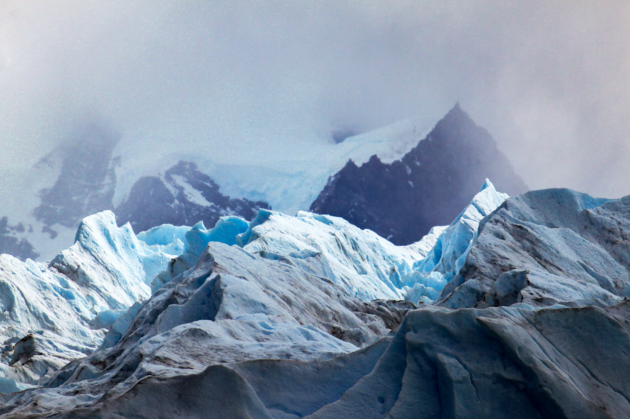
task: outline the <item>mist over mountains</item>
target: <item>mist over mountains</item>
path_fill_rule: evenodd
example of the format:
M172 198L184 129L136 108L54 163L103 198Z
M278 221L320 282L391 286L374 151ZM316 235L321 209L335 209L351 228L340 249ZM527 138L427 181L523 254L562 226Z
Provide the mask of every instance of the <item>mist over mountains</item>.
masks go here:
M48 177L48 186L40 189L22 189L22 193L31 195L37 205L21 207L21 216L7 218L7 226L0 242L8 252L20 258L51 258L62 248L71 244L72 231L82 218L99 211L114 210L121 225L129 221L134 231L139 232L164 224L189 225L202 221L208 226L214 226L221 216L239 216L251 221L261 208L273 208L290 213L305 210L340 216L361 228L368 228L397 244L411 244L421 239L434 226L448 224L477 192L487 177L495 179L500 189L516 194L528 189L486 131L475 125L458 104L432 128L425 120L409 120L328 145L311 156L302 156L296 171L290 161L284 168L282 160L271 167L243 164L231 167L204 162L204 154L200 152L196 157L200 164L171 157L161 170L121 182L116 174L123 161L133 160L127 156L113 155L120 135L97 124L89 124L77 132L74 141L53 151L34 166L31 176ZM325 163L318 154L328 150L332 157ZM228 196L223 191L225 187L241 196ZM23 225L20 231L10 226ZM216 180L208 174L219 175ZM382 163L379 156L389 163Z
M517 171L531 188L567 186L601 196L624 196L629 190L615 179L627 178L630 97L627 23L630 5L612 0L599 5L588 1L507 3L491 0L472 5L456 0L433 2L367 0L360 2L275 3L267 4L245 0L229 2L158 2L135 0L127 4L97 0L54 2L39 0L5 0L0 7L0 128L2 178L9 183L70 137L87 115L100 115L110 129L122 135L115 154L139 160L122 164L120 175L140 161L158 171L164 155L179 154L181 160L201 149L210 150L214 160L229 164L286 158L313 144L333 142L337 132L361 133L415 116L442 117L458 100L476 122L490 131Z

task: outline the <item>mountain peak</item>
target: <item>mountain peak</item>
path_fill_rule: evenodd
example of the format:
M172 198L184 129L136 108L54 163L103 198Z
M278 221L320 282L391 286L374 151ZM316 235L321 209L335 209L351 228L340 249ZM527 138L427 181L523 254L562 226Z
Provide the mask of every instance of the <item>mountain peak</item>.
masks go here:
M333 176L320 195L311 206L311 212L339 216L361 228L372 230L396 244L409 244L418 241L434 226L449 224L479 191L479 184L489 188L490 183L483 183L489 178L495 179L498 190L514 195L527 191L527 187L515 173L510 163L497 147L495 141L487 131L476 124L457 104L438 122L424 140L400 159L388 164L378 163L373 159L352 172L342 171Z
M458 121L459 123L470 124L476 126L475 122L471 119L467 112L462 109L459 102L456 102L455 104L438 124L443 121L450 123L454 121Z

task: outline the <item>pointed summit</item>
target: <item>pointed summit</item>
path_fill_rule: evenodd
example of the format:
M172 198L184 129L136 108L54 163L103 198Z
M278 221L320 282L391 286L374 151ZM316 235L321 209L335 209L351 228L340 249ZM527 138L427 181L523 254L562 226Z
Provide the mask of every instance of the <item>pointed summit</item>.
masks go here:
M461 108L459 101L458 101L445 116L443 119L446 119L450 117L455 117L464 116L469 118L467 113Z
M479 191L479 185L489 178L495 180L497 190L512 195L519 194L529 189L515 173L510 163L497 147L489 132L477 125L457 103L419 144L399 160L389 164L374 160L352 171L341 171L331 177L329 182L311 206L311 211L324 214L339 216L362 228L369 228L396 244L408 244L418 241L434 226L449 224ZM484 184L485 189L492 184L488 182Z
M493 190L495 190L493 183L487 178L486 179L479 192L480 192L486 189L490 188Z

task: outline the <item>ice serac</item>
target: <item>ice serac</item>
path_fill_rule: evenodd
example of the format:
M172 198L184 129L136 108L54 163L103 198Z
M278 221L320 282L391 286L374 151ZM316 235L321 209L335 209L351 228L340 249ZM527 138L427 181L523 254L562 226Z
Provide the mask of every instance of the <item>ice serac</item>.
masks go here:
M165 249L155 245L150 246L136 238L129 225L117 227L113 213L106 211L84 219L77 232L75 244L55 257L49 264L37 263L29 259L23 262L9 255L0 255L0 338L3 350L0 360L0 392L10 392L41 383L69 361L82 357L99 347L109 327L135 302L145 300L150 296L149 279L164 269L170 259L178 255L165 253ZM177 252L184 249L175 242L167 249Z
M12 402L21 404L27 396L39 409L65 410L83 406L112 406L122 403L119 415L131 414L125 398L137 406L145 401L133 395L147 391L151 398L167 389L190 384L188 377L208 376L222 380L234 393L225 393L225 398L243 401L251 396L256 409L265 413L265 407L243 379L225 366L250 360L267 359L321 362L375 343L397 328L406 312L414 307L411 303L378 301L362 302L329 280L310 273L293 263L292 256L283 260L267 259L237 247L211 241L195 266L162 286L137 312L127 330L113 346L105 347L84 359L75 361L55 375L47 388L36 389L27 395L18 395ZM382 344L371 350L367 360L354 362L359 370L367 373L383 348ZM341 381L347 388L360 376L356 371ZM135 414L163 417L157 409ZM171 398L167 397L160 401L164 413L173 411L161 403ZM186 411L192 415L196 408L191 406ZM89 415L99 415L91 410Z
M509 199L481 223L478 235L459 274L444 288L439 304L450 307L494 306L521 303L536 306L559 304L572 305L611 305L630 295L630 196L615 200L598 199L566 189L550 189L531 192Z
M420 246L403 247L394 245L371 231L359 229L341 218L304 212L300 212L294 217L275 212L262 210L252 223L250 229L239 238L244 250L250 253L258 254L265 258L279 260L286 259L308 272L329 279L352 295L367 301L375 299L401 299L404 293L401 280L402 276L410 272L414 263L425 257Z
M405 295L405 299L415 302L421 301L431 302L437 298L445 285L453 279L463 266L469 251L476 237L479 225L483 218L490 214L508 198L507 194L497 192L490 180L486 179L481 189L460 215L447 228L442 228L427 256L413 265L412 271L402 278L402 284L410 288ZM425 242L430 235L418 244Z
M362 228L368 228L397 244L409 244L420 240L433 226L448 224L455 218L475 194L486 178L493 179L498 189L511 195L525 192L528 188L514 172L509 162L497 147L489 133L475 124L457 104L417 146L400 159L389 164L383 163L376 155L360 167L350 160L344 168L330 178L326 186L310 207L311 212L339 216Z
M152 287L154 291L195 265L206 245L212 241L241 247L245 252L267 259L289 263L309 273L333 282L351 295L365 301L377 299L403 299L408 287L404 286L401 278L412 271L413 265L423 259L437 239L438 228L423 240L411 246L396 246L369 230L362 230L340 218L304 212L300 212L295 216L289 216L278 212L262 209L251 223L239 217L222 217L212 229L207 230L202 222L197 224L185 234L185 251L170 263L165 271L155 278Z
M209 176L199 171L196 163L181 161L164 172L164 176L152 176L140 178L131 189L126 200L117 207L116 212L121 222L130 222L135 231L144 231L163 224L182 225L192 225L200 221L209 226L214 226L221 216L235 215L248 219L252 219L260 208L270 208L265 202L255 202L245 199L235 199L224 195L220 192L219 187Z
M463 264L481 219L493 211L506 199L507 195L497 192L490 181L486 180L481 190L461 214L447 227L436 227L420 241L408 246L397 246L369 230L363 230L338 217L302 212L292 216L269 210L261 210L251 223L239 217L222 217L213 229L207 230L202 222L197 224L186 234L184 252L170 264L167 270L155 278L152 287L154 291L194 265L207 244L214 241L230 245L238 245L248 252L271 260L288 260L305 271L328 279L358 298L367 301L378 299L405 299L411 302L430 302L436 299L446 283L454 277Z

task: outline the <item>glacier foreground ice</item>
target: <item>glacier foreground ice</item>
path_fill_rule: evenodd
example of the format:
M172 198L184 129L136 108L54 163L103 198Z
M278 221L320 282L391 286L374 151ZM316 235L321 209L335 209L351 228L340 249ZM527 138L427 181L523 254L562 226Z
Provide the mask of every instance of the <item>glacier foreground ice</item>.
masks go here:
M423 418L509 418L624 419L630 408L630 387L626 379L630 371L630 363L624 354L630 352L630 302L605 307L543 308L535 310L525 306L454 310L430 305L405 313L405 308L389 304L370 304L355 299L333 283L310 274L284 260L264 258L221 243L210 243L194 268L164 285L139 311L126 333L115 346L99 351L62 369L47 386L6 397L0 411L2 417L135 418L274 418L346 419ZM395 330L395 335L378 340L386 330ZM357 350L360 345L371 341L375 343Z
M71 360L82 357L96 349L101 343L109 327L135 302L145 300L150 296L149 280L166 267L169 260L183 250L183 242L175 237L168 250L176 254L167 254L157 245L148 245L137 238L129 226L117 227L113 213L107 211L85 218L77 231L75 244L55 257L49 264L37 263L30 260L23 262L9 255L0 255L0 337L3 349L0 364L0 392L11 392L40 383Z
M237 246L231 246L211 241L194 267L166 283L140 308L124 334L113 346L105 347L84 359L74 361L54 375L47 388L36 389L26 397L34 396L42 409L72 408L81 403L103 397L118 399L153 377L170 378L201 373L210 365L223 365L257 359L285 359L320 362L376 343L385 338L398 327L405 314L413 305L405 302L361 301L329 280L311 273L294 264L290 256L285 260L270 259L252 254ZM71 387L77 398L65 392ZM26 395L16 395L15 402Z
M163 283L145 303L137 305L117 319L101 349L60 369L45 386L2 397L2 417L143 418L309 418L313 419L416 418L626 418L630 407L630 388L626 378L630 372L630 304L624 298L629 282L630 197L607 201L566 190L537 191L508 199L482 218L499 201L480 199L493 191L489 182L474 203L448 228L418 244L401 248L335 218L302 213L295 218L265 210L249 225L229 217L209 231L202 224L183 232L183 254L167 264ZM417 310L411 302L371 300L370 293L407 292L402 279L413 274L427 276L424 285L456 274L445 286L436 305L422 303ZM28 341L14 350L16 360L29 351ZM356 292L364 280L372 284L367 293Z
M630 196L615 200L598 199L566 189L550 189L530 192L507 200L501 207L482 221L477 237L462 268L457 275L444 289L439 304L449 307L484 307L519 303L537 307L557 304L574 305L606 305L615 304L630 295Z

